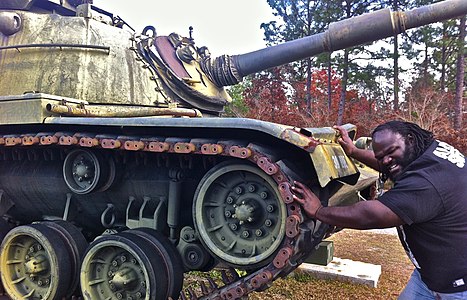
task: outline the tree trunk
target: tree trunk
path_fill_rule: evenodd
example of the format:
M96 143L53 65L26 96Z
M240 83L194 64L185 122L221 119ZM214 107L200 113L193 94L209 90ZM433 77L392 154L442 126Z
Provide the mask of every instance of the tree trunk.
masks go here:
M428 85L428 71L429 59L428 50L428 46L425 42L425 47L424 51L425 55L425 60L423 64L423 87L427 87Z
M343 71L342 82L342 88L339 105L338 114L337 125L342 125L343 121L343 117L345 108L346 98L346 90L348 78L349 60L349 50L345 48L344 55Z
M445 21L443 24L442 38L441 59L441 69L440 86L440 90L445 93L446 83L446 73L447 53L447 49L446 42L448 37L447 36L447 25Z
M462 127L463 119L463 102L464 80L464 70L465 66L464 55L465 44L466 32L466 16L464 15L460 21L459 46L457 61L456 82L455 110L455 117L454 128L459 131Z
M312 113L312 109L311 88L311 79L312 75L311 66L312 61L309 57L306 61L307 66L306 67L307 80L306 85L307 83L306 93L306 97L307 113L310 114ZM312 13L310 9L310 0L307 3L307 30L306 34L311 36L312 18Z
M328 110L331 111L332 105L332 88L331 83L332 83L331 79L332 73L332 69L331 52L329 52L328 63L328 71L327 69L328 76L327 85L328 99L327 98L328 105Z
M345 48L344 53L343 70L341 92L338 110L337 125L342 125L343 121L343 117L345 108L346 100L346 92L348 79L349 63L349 49ZM352 15L352 5L351 1L347 0L344 4L347 18L350 18Z
M394 101L393 103L394 111L398 111L399 109L399 89L400 91L399 83L399 73L398 60L399 56L398 49L398 34L394 35L394 54L393 58L394 66ZM398 11L398 0L394 0L393 5L393 7L394 11Z
M309 57L306 61L307 66L306 67L307 78L306 81L306 105L307 113L310 114L311 114L312 110L311 91L311 67L311 60Z

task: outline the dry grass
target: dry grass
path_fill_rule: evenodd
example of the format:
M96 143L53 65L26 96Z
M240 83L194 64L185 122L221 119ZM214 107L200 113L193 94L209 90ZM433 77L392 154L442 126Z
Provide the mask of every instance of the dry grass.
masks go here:
M413 269L412 265L406 256L397 236L393 235L351 230L344 230L333 235L329 240L334 241L334 256L337 257L381 265L382 273L379 279L377 288L373 288L362 285L355 284L332 280L324 280L316 279L306 274L299 274L275 281L272 287L261 293L252 293L249 298L253 300L266 299L330 299L334 300L357 299L385 299L396 299L406 283Z

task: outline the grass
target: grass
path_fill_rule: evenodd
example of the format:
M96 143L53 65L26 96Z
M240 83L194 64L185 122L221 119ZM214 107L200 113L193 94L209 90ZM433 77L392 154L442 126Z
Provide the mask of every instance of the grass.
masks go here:
M334 256L337 257L381 265L382 273L379 279L377 288L333 280L323 280L314 278L307 274L294 272L294 275L274 282L271 288L261 293L252 293L248 299L254 300L271 299L292 299L297 300L304 299L337 299L341 300L350 299L385 299L396 299L408 280L413 268L400 243L397 236L388 234L382 234L365 231L347 230L347 229L333 235L328 240L334 241Z

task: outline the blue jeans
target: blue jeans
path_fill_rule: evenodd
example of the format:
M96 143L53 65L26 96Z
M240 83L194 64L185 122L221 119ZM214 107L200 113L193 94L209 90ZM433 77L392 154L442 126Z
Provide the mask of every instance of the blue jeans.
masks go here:
M399 296L398 300L453 300L463 300L467 299L467 291L455 293L440 293L430 290L422 280L420 274L416 268L410 278L406 286Z

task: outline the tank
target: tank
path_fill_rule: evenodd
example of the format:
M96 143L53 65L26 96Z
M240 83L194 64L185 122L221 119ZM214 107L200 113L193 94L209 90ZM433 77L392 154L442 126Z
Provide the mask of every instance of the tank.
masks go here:
M246 75L325 52L338 50L392 36L411 28L467 14L466 0L450 0L404 12L392 12L386 9L334 23L323 33L245 54L212 58L207 47L198 47L192 38L174 34L158 36L154 27L148 26L140 33L135 33L120 19L87 1L5 0L0 3L0 213L0 255L1 279L5 293L12 299L241 299L251 292L266 290L274 280L294 271L335 228L308 217L293 199L291 189L294 179L306 183L319 197L323 205L346 205L359 201L359 196L372 194L378 175L375 171L349 158L338 143L338 134L333 128L299 128L251 119L221 117L225 107L231 100L224 87L240 82ZM206 275L196 288L182 289L184 276L191 271L208 272L214 268L221 270L221 276ZM352 136L356 135L355 125L345 124Z

